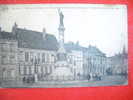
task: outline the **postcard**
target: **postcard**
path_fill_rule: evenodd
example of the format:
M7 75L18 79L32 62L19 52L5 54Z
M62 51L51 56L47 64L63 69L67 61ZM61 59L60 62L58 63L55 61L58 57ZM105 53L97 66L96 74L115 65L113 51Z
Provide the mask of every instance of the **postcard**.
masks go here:
M127 14L127 5L117 5L95 4L18 4L16 5L0 5L0 88L49 88L74 87L82 87L103 86L107 86L128 85L128 47Z

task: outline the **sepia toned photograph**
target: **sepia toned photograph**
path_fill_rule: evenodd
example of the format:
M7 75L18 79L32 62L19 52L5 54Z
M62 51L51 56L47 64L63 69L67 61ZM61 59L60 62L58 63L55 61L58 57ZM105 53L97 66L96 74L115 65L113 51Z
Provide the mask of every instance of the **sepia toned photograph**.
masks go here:
M115 5L93 4L26 4L20 5L0 5L0 88L51 88L74 87L81 87L104 86L113 86L128 85L128 45L127 10L127 5Z

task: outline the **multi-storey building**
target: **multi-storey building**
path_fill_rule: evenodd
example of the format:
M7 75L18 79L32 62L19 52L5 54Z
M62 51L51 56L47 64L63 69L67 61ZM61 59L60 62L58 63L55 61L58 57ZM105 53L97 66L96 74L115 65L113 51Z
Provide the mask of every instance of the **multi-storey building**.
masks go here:
M58 48L58 44L55 36L54 36L50 34L46 33L44 29L43 30L42 32L38 32L30 30L22 29L23 28L18 28L17 24L15 23L12 29L12 32L7 32L1 31L0 34L0 71L1 81L6 80L16 80L18 76L19 81L20 80L22 80L28 77L35 77L36 74L37 78L38 79L51 73L54 68L54 64L56 60L56 52Z
M0 31L0 80L2 81L6 81L10 80L11 81L15 79L17 79L17 77L19 73L18 72L18 61L17 56L18 58L17 54L18 56L17 48L18 50L18 41L16 40L16 36L8 32L2 31Z
M54 64L57 58L56 57L56 52L58 48L58 44L55 36L47 33L43 30L43 32L37 32L29 30L17 28L16 33L17 33L18 43L18 59L19 65L21 76L25 76L29 77L29 76L33 77L37 76L38 79L42 78L41 77L49 75L53 70L54 68Z
M127 75L128 71L127 73L128 70L128 66L127 68L128 64L128 55L125 49L125 47L124 47L122 52L114 55L115 56L109 57L107 58L108 62L107 74L123 74Z
M84 65L84 74L87 75L96 75L94 74L99 75L101 75L99 76L106 74L106 65L107 67L106 55L100 51L97 47L93 46L90 45L87 49L87 52L85 53L86 55L87 63L85 67Z
M72 64L73 68L73 72L76 77L84 75L83 74L83 52L81 46L79 44L75 44L71 42L70 43L66 43L65 45L66 51L67 49L68 57L67 55L68 59L67 59L70 64Z
M107 58L105 54L100 51L97 47L93 46L90 45L88 48L80 46L78 42L75 44L72 42L65 44L66 50L67 48L68 53L70 56L71 57L72 55L72 59L69 61L73 61L71 62L75 64L73 65L76 65L76 75L78 76L82 76L87 78L88 74L90 76L96 75L100 75L101 76L106 74L107 65L107 61L106 57ZM75 62L76 61L78 62Z

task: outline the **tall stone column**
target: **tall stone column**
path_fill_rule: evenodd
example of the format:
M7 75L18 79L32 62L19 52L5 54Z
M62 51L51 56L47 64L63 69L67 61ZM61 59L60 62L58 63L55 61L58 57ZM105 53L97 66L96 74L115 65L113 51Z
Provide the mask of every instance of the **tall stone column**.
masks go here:
M60 18L60 22L58 30L59 32L59 41L60 47L64 46L64 33L65 29L63 21L64 17L63 13L60 11L60 8L58 11Z
M58 21L60 21L58 30L59 32L59 47L57 55L58 61L66 61L66 51L64 47L64 33L65 29L63 21L64 17L63 13L59 10L61 9L58 9L59 17L60 20Z

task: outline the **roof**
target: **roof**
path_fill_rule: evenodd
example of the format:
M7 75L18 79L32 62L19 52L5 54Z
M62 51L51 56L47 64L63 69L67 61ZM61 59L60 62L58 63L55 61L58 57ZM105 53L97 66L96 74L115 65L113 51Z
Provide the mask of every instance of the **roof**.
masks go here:
M66 53L66 49L65 51L64 47L60 47L58 50L58 53Z
M0 39L4 39L15 40L16 38L16 36L12 34L10 33L12 32L8 32L2 31L0 33Z
M113 55L115 56L109 57L109 58L114 60L121 59L125 58L128 59L128 54L126 53L119 53L117 54Z
M74 42L70 42L65 44L64 45L64 46L67 52L71 52L71 50L75 50L82 51L82 47L80 45L76 44L72 43Z
M58 49L58 44L57 40L55 36L47 33L44 33L45 34L45 38L44 39L43 34L42 32L39 32L25 29L17 28L15 32L16 34L11 33L13 32L9 32L1 31L0 34L0 39L1 39L17 40L18 42L18 46L19 48L23 48L38 49L53 50L54 50L54 51Z
M84 52L82 53L86 52L90 55L95 56L104 56L105 58L105 54L98 49L97 47L93 46L90 45L88 48L82 46L78 44L75 44L72 42L68 43L65 44L65 49L69 52L71 52L71 50L75 50L82 51ZM85 54L86 54L87 53L85 53Z
M93 55L98 56L105 56L103 57L107 56L96 47L94 46L89 45L91 46L89 46L87 51L89 52L87 53Z
M54 35L48 34L46 32L45 38L43 38L42 32L38 32L30 30L17 28L16 32L17 34L18 43L18 47L23 48L39 49L52 50L56 50L58 49L58 45L56 37Z

